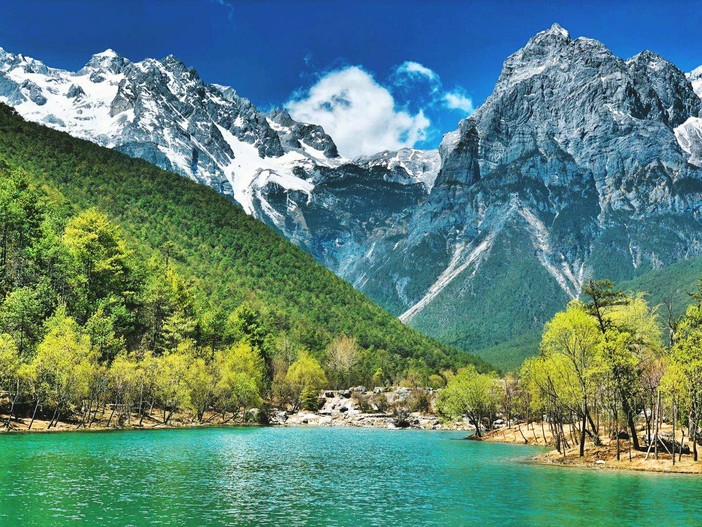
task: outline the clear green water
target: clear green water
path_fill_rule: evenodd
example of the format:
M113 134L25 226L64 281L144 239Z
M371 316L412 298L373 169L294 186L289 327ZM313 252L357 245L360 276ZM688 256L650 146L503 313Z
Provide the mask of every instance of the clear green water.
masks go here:
M456 441L462 433L343 429L249 428L0 436L0 526L93 525L97 526L154 525L177 526L223 525L244 526L363 526L386 525L421 526L498 525L503 526L702 525L702 477L610 473L537 466L518 461L539 450L519 446Z

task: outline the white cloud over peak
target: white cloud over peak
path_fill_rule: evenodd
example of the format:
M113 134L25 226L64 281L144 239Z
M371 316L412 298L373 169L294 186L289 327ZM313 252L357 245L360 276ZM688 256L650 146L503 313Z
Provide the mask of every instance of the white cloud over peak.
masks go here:
M472 99L465 94L462 90L458 89L451 92L446 92L443 96L444 105L449 109L462 111L467 114L472 113L474 109Z
M426 138L431 123L422 110L413 115L396 107L395 100L391 92L376 81L371 74L356 65L326 73L309 90L295 93L284 106L296 121L320 124L334 140L341 154L347 157L372 154L384 150L395 150L405 147L411 147ZM414 66L409 66L416 69L415 74L427 74ZM432 72L417 63L408 63L413 64Z
M429 68L415 61L406 61L395 69L395 73L398 75L407 75L413 77L425 77L429 80L439 82L439 75Z

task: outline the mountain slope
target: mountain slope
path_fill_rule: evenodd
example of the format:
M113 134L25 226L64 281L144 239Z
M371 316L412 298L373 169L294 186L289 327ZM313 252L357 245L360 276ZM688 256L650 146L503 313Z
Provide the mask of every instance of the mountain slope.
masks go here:
M77 208L97 207L117 221L144 258L164 250L168 241L174 243L173 256L182 272L196 281L197 287L212 304L227 310L246 300L261 306L268 315L270 325L314 351L322 350L336 335L343 333L357 338L361 347L390 352L399 367L408 367L407 358L421 359L435 369L472 361L488 367L478 360L434 341L403 325L296 247L210 189L163 171L150 164L23 120L12 109L0 104L0 162L28 173L37 183L57 190Z
M558 25L539 33L506 60L492 95L478 110L444 138L438 151L400 150L352 160L339 157L331 139L319 127L295 122L284 111L263 114L229 88L204 84L195 73L171 57L132 63L110 51L96 56L77 73L54 70L32 59L5 53L0 61L0 97L28 117L173 169L230 197L403 321L451 345L497 356L508 342L527 342L565 301L576 296L588 276L607 277L620 282L702 255L702 102L699 96L700 69L687 75L660 56L647 50L627 60L615 56L600 42L583 37L575 39ZM119 120L107 135L92 130L91 123Z
M691 302L690 293L696 291L702 276L702 257L697 257L682 261L662 269L649 271L633 279L615 284L623 290L635 294L641 292L646 294L649 305L658 309L660 322L663 335L668 335L668 304L672 308L674 317L681 316ZM503 370L510 371L518 369L525 357L537 354L542 333L539 328L503 342L475 351L478 355ZM560 310L566 306L562 305Z
M701 104L684 73L660 57L646 51L627 61L615 57L599 42L583 38L573 40L564 29L556 26L533 37L525 47L507 59L493 95L453 133L446 136L441 146L442 167L433 188L411 220L410 232L428 233L440 242L434 244L435 272L410 276L408 287L424 292L401 318L443 340L464 346L489 346L537 329L564 301L577 295L584 280L591 275L622 281L701 253L700 218L702 171L688 162L688 155L678 141L674 131L691 117L699 115ZM426 257L425 241L411 236L398 247L403 263ZM463 317L477 322L466 328ZM398 262L384 264L397 270Z

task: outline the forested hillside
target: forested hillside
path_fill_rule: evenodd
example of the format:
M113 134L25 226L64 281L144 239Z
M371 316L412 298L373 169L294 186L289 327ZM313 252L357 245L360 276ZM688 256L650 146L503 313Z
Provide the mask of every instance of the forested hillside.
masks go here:
M670 314L674 318L683 315L690 301L690 294L697 290L699 280L702 276L702 258L697 257L682 261L665 268L647 272L636 278L620 284L621 289L628 292L640 292L644 294L649 304L659 310L659 322L665 334L668 330L668 318ZM541 331L535 330L503 343L483 349L475 350L481 357L503 370L512 371L517 370L525 359L538 354Z
M334 383L396 383L407 377L424 384L431 373L474 362L483 371L489 366L476 358L433 341L401 323L280 236L213 191L144 162L26 121L8 107L0 104L0 226L2 239L0 331L11 338L22 361L29 362L47 347L46 339L85 341L103 365L131 353L165 355L184 347L210 365L218 352L246 343L264 363L263 383L270 387L275 375L282 376L296 359L314 358Z

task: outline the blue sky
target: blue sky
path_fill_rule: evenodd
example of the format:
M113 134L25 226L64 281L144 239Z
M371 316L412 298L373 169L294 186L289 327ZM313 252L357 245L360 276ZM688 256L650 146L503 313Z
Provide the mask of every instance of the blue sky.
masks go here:
M601 40L617 54L626 58L646 48L657 52L687 71L702 64L702 9L699 2L618 1L615 6L603 1L504 2L412 1L327 1L207 0L135 1L52 0L30 1L1 0L0 47L40 59L49 65L69 69L78 69L95 53L110 47L132 60L173 54L197 69L204 81L229 85L263 109L287 105L297 117L315 117L351 155L372 146L353 145L353 138L365 133L373 145L432 147L466 115L490 94L504 59L519 48L534 34L558 21L575 37L583 35ZM324 107L324 98L342 102L338 112L315 113L315 107ZM358 121L365 116L370 126Z

